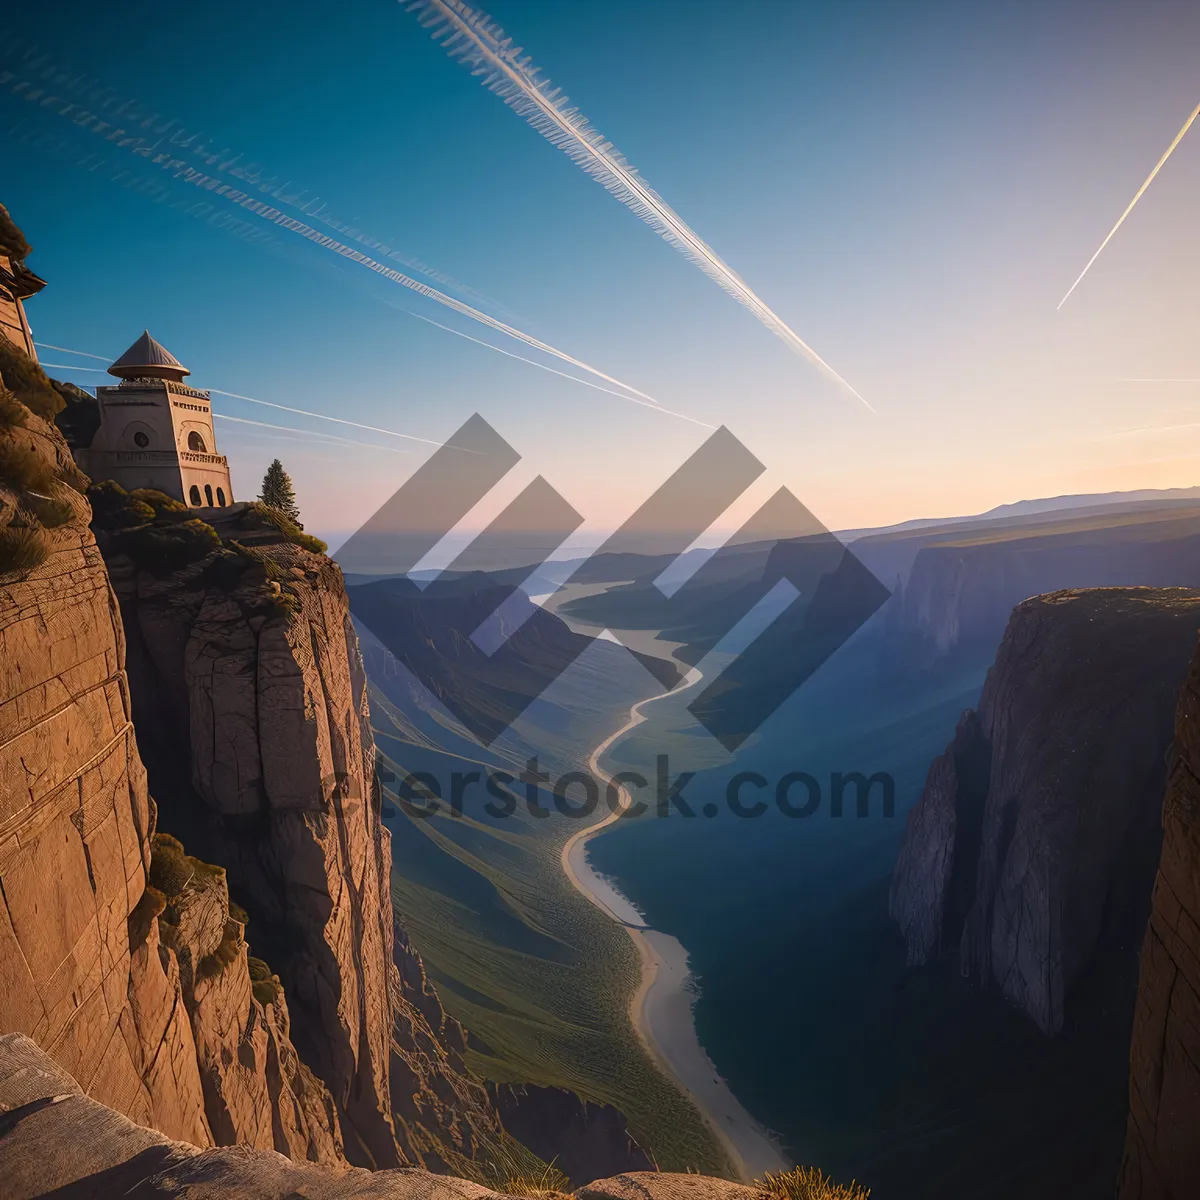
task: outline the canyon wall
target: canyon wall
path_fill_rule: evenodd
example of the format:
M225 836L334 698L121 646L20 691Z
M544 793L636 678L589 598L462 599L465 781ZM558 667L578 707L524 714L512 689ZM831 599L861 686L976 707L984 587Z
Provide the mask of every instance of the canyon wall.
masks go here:
M154 832L157 815L135 736L122 625L105 566L89 526L91 515L81 478L59 433L6 390L0 450L0 777L4 782L0 866L0 1030L27 1032L95 1098L136 1121L200 1145L238 1141L302 1158L344 1163L336 1113L322 1084L303 1069L290 1039L286 1001L267 975L256 990L243 924L231 913L224 872L213 867L179 880L169 898L147 881L162 865Z
M922 963L946 951L959 954L963 973L991 983L1050 1035L1061 1029L1072 986L1100 949L1111 948L1132 962L1144 925L1159 846L1160 808L1174 704L1200 629L1200 592L1179 588L1105 588L1039 596L1016 606L984 688L978 710L964 715L951 746L931 767L922 796L911 812L891 887L890 912L905 936L910 964Z
M1200 654L1196 656L1180 696L1175 725L1175 740L1162 816L1163 842L1148 928L1141 948L1140 975L1130 1055L1130 1113L1119 1193L1121 1200L1185 1200L1200 1194L1200 997Z
M499 1135L500 1124L483 1088L464 1072L462 1029L444 1015L407 940L395 943L392 912L390 838L381 818L363 667L339 569L312 539L253 505L206 512L211 536L190 545L181 537L181 514L162 502L149 517L137 510L139 500L108 488L96 520L126 631L135 722L160 810L160 825L205 859L225 867L232 896L248 915L253 944L281 981L299 1057L330 1090L349 1161L376 1169L418 1162L441 1170L476 1153L481 1139Z
M202 1145L211 1143L192 1034L173 955L160 952L153 929L133 938L129 920L145 889L154 811L133 730L121 627L102 559L88 526L90 514L72 458L55 430L4 390L5 426L0 430L0 571L15 562L33 565L0 575L0 952L0 1029L28 1033L101 1101L135 1120ZM29 545L41 545L25 558L15 558ZM57 506L53 514L42 504L44 495ZM41 507L49 527L29 507Z
M1064 514L1058 521L1040 519L1025 526L1003 522L995 528L948 529L935 537L924 533L907 577L900 583L887 611L889 653L899 671L922 670L949 658L990 662L1014 606L1026 598L1059 590L1135 585L1200 587L1200 508L1189 502L1162 508L1146 504L1132 505L1127 511ZM854 547L867 564L881 571L894 566L884 553L890 546L889 538L865 539ZM879 574L890 584L897 575Z

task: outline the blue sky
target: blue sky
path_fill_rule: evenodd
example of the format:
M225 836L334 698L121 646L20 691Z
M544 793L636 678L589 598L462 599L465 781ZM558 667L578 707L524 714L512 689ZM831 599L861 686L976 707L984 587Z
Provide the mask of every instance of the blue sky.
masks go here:
M386 0L248 5L216 0L203 6L39 4L5 19L48 54L326 198L332 212L503 305L508 321L706 423L725 423L768 464L766 487L786 483L830 525L844 527L980 509L1027 496L1195 483L1200 472L1200 385L1121 383L1123 377L1198 377L1200 128L1194 129L1061 314L1054 307L1200 96L1200 9L1180 3L843 4L587 3L499 0L487 9L732 268L878 409L875 417L821 376L446 56L400 5ZM706 431L492 353L405 314L406 308L524 355L522 347L299 241L294 255L272 254L78 165L99 139L0 90L6 204L36 247L29 264L51 282L28 310L38 340L115 356L146 326L192 369L194 382L440 440L478 410L596 527L612 527L700 441ZM266 463L278 453L292 472L309 527L326 534L354 528L424 456L325 443L224 422L218 430L240 497L253 495ZM401 447L405 443L217 397L217 412Z

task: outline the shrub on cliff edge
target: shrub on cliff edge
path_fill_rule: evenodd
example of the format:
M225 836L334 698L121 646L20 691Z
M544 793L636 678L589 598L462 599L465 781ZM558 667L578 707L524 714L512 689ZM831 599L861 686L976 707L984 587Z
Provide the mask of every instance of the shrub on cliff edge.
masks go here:
M5 384L27 408L44 419L52 422L57 414L65 407L65 402L38 363L18 348L5 337L0 337L0 376Z
M0 205L0 253L11 259L22 260L29 255L31 249L22 231L14 222L5 206Z
M324 554L328 548L326 543L312 535L305 532L282 512L262 502L250 502L241 516L241 523L249 525L255 516L274 526L289 541L313 553Z
M0 382L0 429L10 429L25 426L28 411L10 390Z

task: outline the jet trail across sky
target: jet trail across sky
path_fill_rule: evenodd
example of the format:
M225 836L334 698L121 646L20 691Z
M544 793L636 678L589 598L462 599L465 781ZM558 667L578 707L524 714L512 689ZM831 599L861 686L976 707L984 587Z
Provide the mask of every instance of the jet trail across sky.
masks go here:
M811 347L798 336L641 178L636 170L588 121L558 88L552 87L530 60L486 13L467 7L461 0L411 0L406 6L450 55L481 78L484 85L571 159L756 316L763 325L872 411L872 406Z
M150 137L133 136L60 95L45 96L32 78L0 69L0 87L28 101L37 101L37 111L62 117L81 130L88 130L138 158L148 167L156 167L162 175L222 199L257 216L268 225L283 228L320 247L360 265L455 312L589 374L666 412L655 398L525 332L325 234L307 223L250 194L257 190L275 198L259 176L251 178L235 167L240 154L223 161L222 154L197 156L205 170L189 164L188 158L197 154L174 147L163 129L155 139L152 132L158 117L147 118L143 125L152 131ZM358 230L343 226L318 210L310 215L306 206L296 204L297 196L281 195L277 201L335 229L346 228L346 235L370 246L373 242ZM34 58L26 67L30 73L49 71L54 76L53 65ZM240 186L231 185L221 172L226 171L238 180ZM542 368L544 364L525 359Z
M407 309L402 309L409 315L450 333L501 354L538 367L544 370L605 393L642 406L651 408L661 413L682 419L709 429L714 429L712 425L681 413L666 408L656 402L643 401L576 377L508 351Z
M1057 311L1061 309L1129 215L1149 186L1200 114L1200 103L1192 112L1115 224L1057 306Z
M209 392L275 409L403 439L422 443L440 448L461 449L468 453L476 453L431 439L358 422L251 397L210 387ZM46 368L105 374L105 369L66 364L42 362L41 366ZM58 346L35 342L37 346L101 361L112 361L106 357ZM267 428L290 429L295 432L315 437L329 437L336 441L347 441L341 438L292 427L268 425ZM263 424L216 413L212 413L225 419L250 424ZM371 445L363 442L349 442L356 445ZM395 447L379 447L391 450Z
M217 419L267 429L307 434L316 440L398 453L412 453L407 448L383 445L339 437L335 435L319 433L297 429L293 427L281 426L232 416L222 413L213 412L212 416Z

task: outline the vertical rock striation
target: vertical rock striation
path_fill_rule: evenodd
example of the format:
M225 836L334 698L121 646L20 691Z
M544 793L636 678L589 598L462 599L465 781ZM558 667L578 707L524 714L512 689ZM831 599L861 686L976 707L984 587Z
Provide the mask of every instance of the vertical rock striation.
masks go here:
M1159 813L1173 705L1200 627L1200 592L1179 588L1105 588L1036 597L1016 606L984 687L978 713L965 715L950 749L931 768L923 795L911 813L892 884L889 910L905 934L910 964L927 961L944 949L958 948L964 972L992 982L1049 1035L1061 1030L1069 991L1100 947L1126 946L1130 963L1144 924L1159 844Z
M254 941L282 982L298 1054L331 1092L350 1162L378 1168L423 1162L443 1170L456 1155L473 1156L479 1137L500 1127L482 1086L470 1079L462 1066L463 1030L444 1014L408 942L394 943L390 843L374 788L374 756L364 672L339 568L310 542L256 507L236 506L213 516L221 542L191 562L164 567L115 530L102 536L127 633L138 729L152 780L162 800L162 825L228 872L230 890L249 913Z
M1174 747L1162 817L1164 839L1147 932L1141 949L1140 974L1130 1057L1130 1112L1119 1194L1122 1200L1186 1200L1200 1194L1200 891L1200 658L1197 654L1183 688L1177 710Z
M79 476L58 432L31 412L9 407L8 425L0 430L0 529L11 537L21 528L42 539L46 557L31 568L6 571L12 561L0 562L0 980L0 1029L28 1033L96 1099L139 1122L199 1145L212 1145L190 1022L184 1005L177 961L158 944L156 928L129 920L144 893L154 812L133 730L121 627L104 565L88 526L90 508L73 486Z

